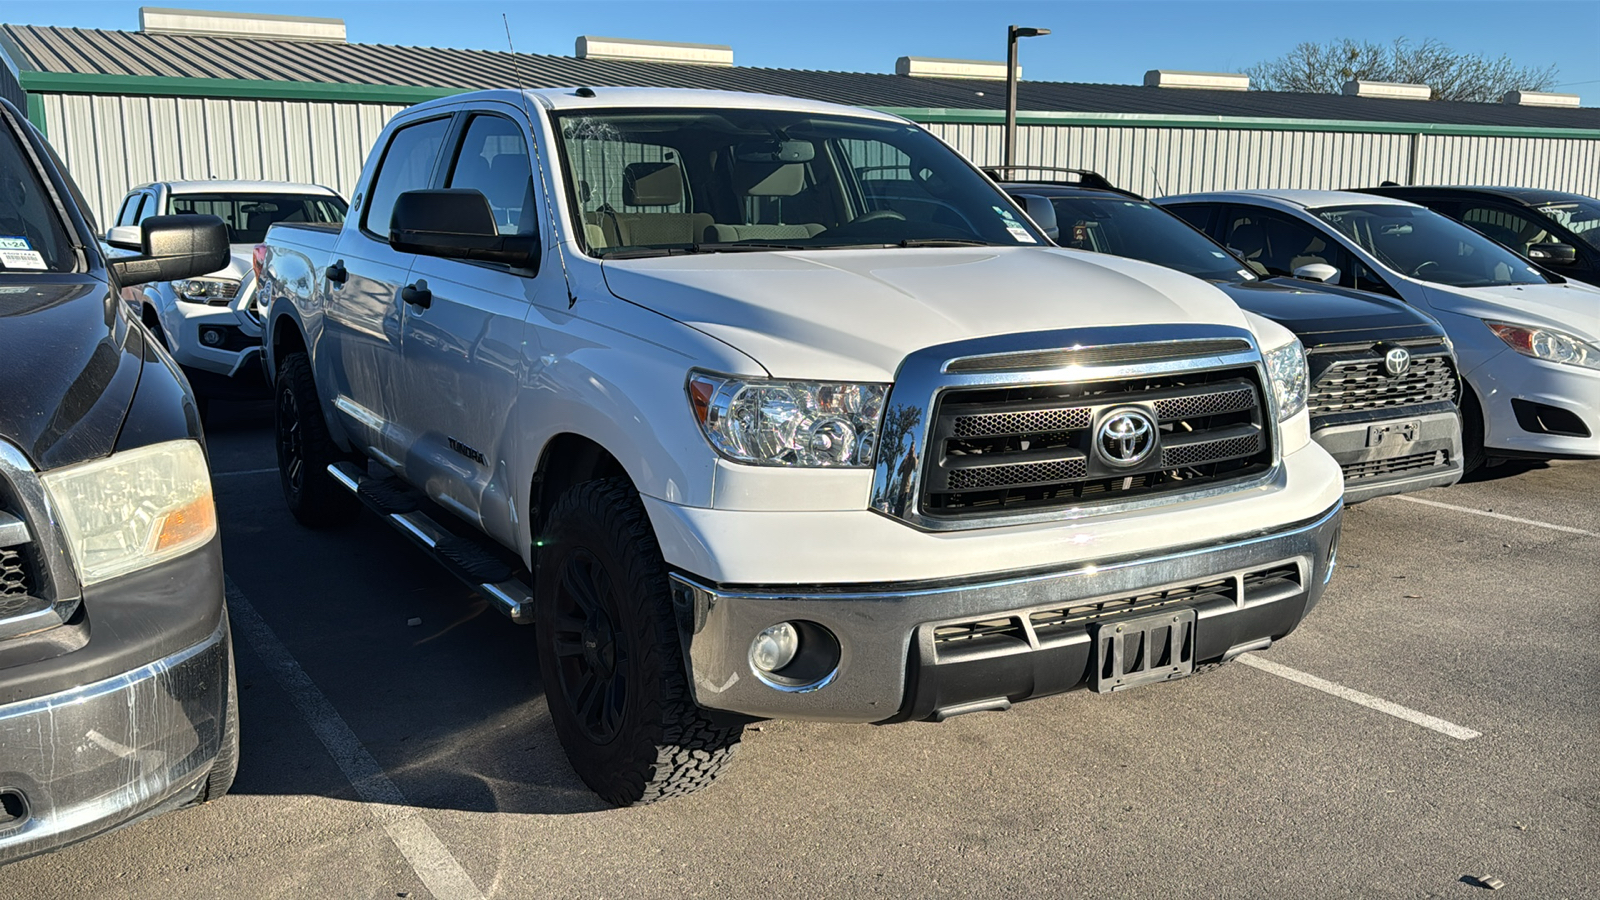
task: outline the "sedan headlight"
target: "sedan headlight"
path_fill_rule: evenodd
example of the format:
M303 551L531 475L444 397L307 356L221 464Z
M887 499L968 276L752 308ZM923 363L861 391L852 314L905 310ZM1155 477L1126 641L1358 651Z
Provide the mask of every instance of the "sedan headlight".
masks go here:
M1485 324L1510 347L1523 355L1552 362L1580 366L1592 369L1600 369L1600 347L1569 334L1553 330L1485 320Z
M1306 408L1308 387L1308 374L1305 354L1301 341L1295 340L1290 343L1265 353L1265 361L1277 408L1278 422L1286 421Z
M207 278L193 278L173 282L173 289L178 299L195 303L208 303L215 299L230 300L238 293L240 283L234 280Z
M872 465L887 385L767 380L692 373L688 385L690 403L706 437L720 454L733 461L755 465L797 467L866 467Z
M93 584L173 558L207 543L216 534L216 519L206 460L198 442L181 439L118 453L109 457L43 473L40 477L53 503L83 585Z

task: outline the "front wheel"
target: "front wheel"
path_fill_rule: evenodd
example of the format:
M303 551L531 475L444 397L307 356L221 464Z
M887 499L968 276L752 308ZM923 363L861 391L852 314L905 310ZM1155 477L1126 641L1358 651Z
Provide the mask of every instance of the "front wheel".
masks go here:
M583 781L603 799L620 807L691 793L710 784L737 750L743 725L715 722L694 703L685 671L664 561L637 493L624 478L584 482L569 489L551 509L537 571L537 634L540 672L555 729L572 766Z
M328 466L344 458L330 436L318 401L308 356L303 353L291 353L282 360L275 387L275 439L282 491L290 511L301 524L313 528L326 528L350 522L360 508L358 499L334 480L327 470Z
M1463 475L1471 473L1483 466L1487 457L1484 446L1486 426L1481 406L1474 392L1463 381L1460 408L1462 419L1462 465Z

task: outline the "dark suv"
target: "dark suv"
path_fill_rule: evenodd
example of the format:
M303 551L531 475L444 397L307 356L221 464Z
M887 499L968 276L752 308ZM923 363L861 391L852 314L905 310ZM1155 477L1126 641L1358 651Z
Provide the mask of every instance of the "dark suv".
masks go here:
M221 546L194 395L176 367L117 297L122 287L214 271L229 259L225 228L211 216L154 217L143 224L141 255L107 260L74 183L40 134L10 104L0 99L0 382L0 644L0 864L54 849L165 809L215 798L230 788L237 765L238 733L231 639L225 610Z
M1176 269L1215 284L1244 309L1273 320L1294 332L1306 349L1310 379L1308 400L1313 438L1339 462L1344 472L1346 503L1455 483L1463 472L1458 378L1453 352L1438 322L1398 300L1322 282L1340 275L1331 266L1301 266L1296 273L1272 272L1238 257L1178 217L1086 170L1020 168L985 170L1033 215L1060 246L1133 258ZM1040 180L1012 180L1001 176L1043 174Z
M1362 189L1364 193L1383 195L1422 205L1464 224L1563 277L1600 286L1600 200L1580 194L1532 188L1500 187L1404 186L1388 185L1382 187Z

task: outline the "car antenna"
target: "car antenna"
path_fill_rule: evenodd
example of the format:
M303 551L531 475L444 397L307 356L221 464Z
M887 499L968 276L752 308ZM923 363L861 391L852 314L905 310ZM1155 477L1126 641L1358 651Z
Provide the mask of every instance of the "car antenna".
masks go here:
M542 155L537 137L532 131L536 119L520 71L520 60L514 48L507 15L501 13L510 53L514 81L529 124L530 131L529 136L533 149L533 158L537 167L541 187L547 182ZM547 197L545 203L548 222L554 241L556 254L561 267L571 309L576 304L576 296L572 289L570 275L555 219L553 197Z

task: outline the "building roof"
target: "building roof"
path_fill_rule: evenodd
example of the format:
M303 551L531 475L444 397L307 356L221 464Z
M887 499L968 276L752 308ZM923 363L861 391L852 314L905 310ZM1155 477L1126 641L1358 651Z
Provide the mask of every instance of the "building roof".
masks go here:
M26 88L33 72L51 75L207 79L461 90L510 87L619 86L705 88L777 94L876 108L1000 113L1005 107L1001 81L925 78L883 74L622 61L491 51L326 42L249 39L40 26L2 25L0 47L16 62ZM1024 81L1019 88L1019 107L1028 113L1320 120L1509 128L1600 129L1600 108L1551 108L1502 104L1380 99L1338 95L1158 88L1135 85Z

